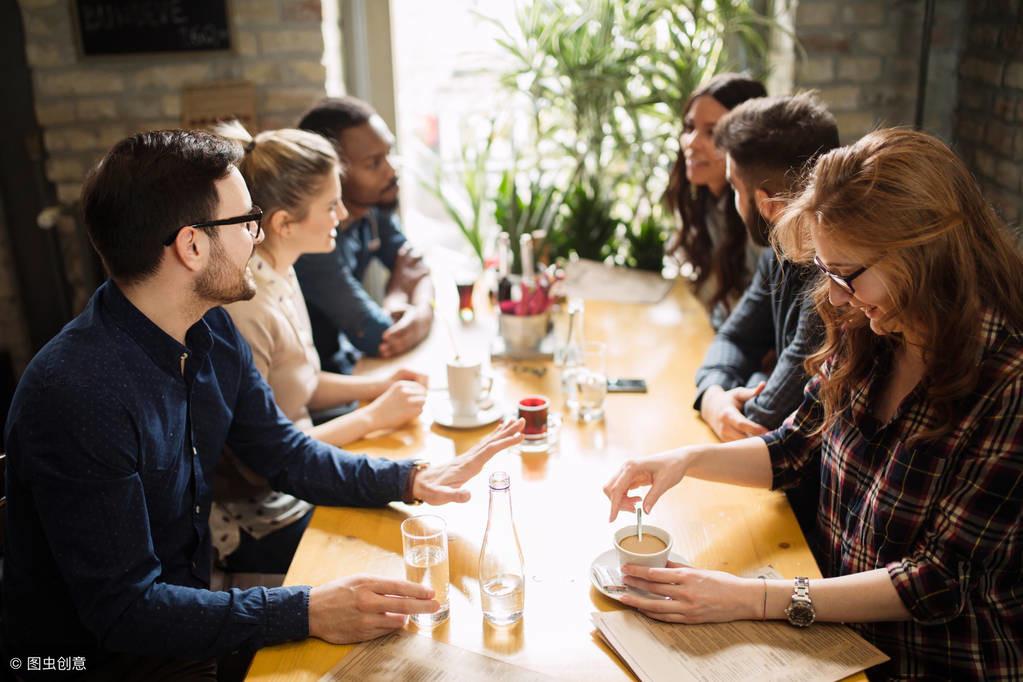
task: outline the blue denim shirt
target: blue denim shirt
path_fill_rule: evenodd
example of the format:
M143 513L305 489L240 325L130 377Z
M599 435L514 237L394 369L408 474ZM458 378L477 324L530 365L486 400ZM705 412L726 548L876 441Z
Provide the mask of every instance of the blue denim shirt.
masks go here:
M390 315L368 295L361 283L369 264L375 257L390 270L394 268L398 252L406 239L393 212L374 207L367 215L346 228L337 240L334 251L323 254L308 254L301 257L295 267L310 316L314 339L324 371L350 373L361 354L377 355L383 332L393 323Z
M309 587L210 591L211 549L208 525L213 470L226 446L277 489L318 504L370 506L401 498L411 464L352 455L306 437L280 414L271 391L253 366L250 350L222 308L214 308L188 330L183 347L135 308L111 281L99 287L84 311L38 353L17 386L7 424L7 535L3 585L3 627L9 655L88 656L87 667L113 652L200 659L307 637Z

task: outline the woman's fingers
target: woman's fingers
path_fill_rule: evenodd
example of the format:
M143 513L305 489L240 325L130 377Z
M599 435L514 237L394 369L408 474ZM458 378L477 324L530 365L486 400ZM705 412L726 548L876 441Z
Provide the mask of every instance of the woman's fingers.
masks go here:
M627 576L623 576L624 583L628 586L640 589L666 597L673 598L678 594L678 588L675 584L650 581L644 579L626 575Z
M681 584L684 580L687 574L684 568L681 570L678 568L664 568L640 566L635 564L626 564L622 569L622 574L642 579L657 582L671 584Z
M622 466L609 483L605 485L604 492L611 502L611 508L609 521L614 521L620 511L631 511L640 498L628 496L629 491L634 488L650 484L651 474L635 462L628 462Z
M655 477L649 490L643 500L643 511L647 514L651 513L654 506L659 499L668 489L674 485L674 482L669 481L662 477Z
M682 613L660 613L639 609L639 612L650 618L664 622L673 623L690 623L695 622Z
M621 602L644 612L648 611L654 613L682 613L682 608L679 602L669 599L656 599L637 596L633 594L625 594L619 598Z

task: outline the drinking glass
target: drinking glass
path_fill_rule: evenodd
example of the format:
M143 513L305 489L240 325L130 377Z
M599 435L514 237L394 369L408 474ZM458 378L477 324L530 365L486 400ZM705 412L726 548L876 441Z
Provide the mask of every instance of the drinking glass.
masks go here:
M472 322L475 318L475 314L473 298L474 289L477 277L474 273L460 273L455 277L459 303L458 314L462 322L467 323Z
M449 563L445 521L436 515L421 515L408 518L401 525L403 552L407 580L430 587L435 593L434 599L440 604L440 608L434 613L412 615L411 619L418 627L431 628L447 620L449 613L448 589L449 583Z
M578 414L581 421L588 422L598 421L604 418L604 403L607 391L606 356L606 345L598 342L587 342L582 345L581 366L574 371L572 377L575 387L575 402L578 408Z

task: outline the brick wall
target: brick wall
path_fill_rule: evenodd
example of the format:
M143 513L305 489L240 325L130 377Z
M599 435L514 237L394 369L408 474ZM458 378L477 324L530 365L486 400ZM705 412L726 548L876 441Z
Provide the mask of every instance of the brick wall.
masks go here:
M960 97L956 130L958 150L971 167L987 197L1010 223L1018 226L1023 215L1023 80L1023 17L1019 0L975 0L970 3L963 57L959 72Z
M263 129L293 125L301 112L313 101L325 94L324 33L338 28L322 26L322 0L236 0L228 3L234 44L231 52L87 58L77 56L71 3L66 0L19 0L24 25L27 61L32 72L36 112L46 149L48 178L55 185L59 202L76 202L84 175L109 147L123 137L142 130L180 127L182 87L189 85L225 81L249 80L256 85L256 111L258 126ZM13 349L20 370L28 353L5 232L0 235L0 331L0 348ZM85 301L89 291L72 291L77 305ZM80 263L65 263L68 273L81 272ZM337 92L341 84L333 83L331 90ZM0 215L0 231L6 230Z
M912 125L914 120L923 11L923 0L789 0L793 29L806 52L804 60L793 54L791 85L795 89L818 89L822 99L836 115L843 141L850 142L877 126ZM925 128L949 141L953 138L955 105L957 99L956 76L963 31L965 0L937 0L932 38L925 116Z
M83 58L76 56L71 4L62 0L20 0L26 37L26 51L33 78L37 113L48 157L47 175L56 184L60 201L69 202L76 200L84 172L116 141L139 130L178 127L181 111L180 89L186 85L229 80L249 80L257 85L257 118L262 129L292 125L303 109L325 92L320 0L249 0L230 2L234 49L226 53L190 53L177 55Z

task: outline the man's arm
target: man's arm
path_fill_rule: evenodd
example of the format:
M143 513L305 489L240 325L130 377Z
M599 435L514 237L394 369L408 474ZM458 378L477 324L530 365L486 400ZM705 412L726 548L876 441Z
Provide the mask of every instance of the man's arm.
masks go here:
M19 459L19 474L33 497L46 540L81 621L105 650L203 660L242 648L256 648L308 637L308 587L260 588L215 592L161 582L162 566L154 551L145 490L139 469L138 425L115 391L93 381L76 381L74 386L62 381L42 390L19 411L8 444L12 457ZM89 410L82 410L82 398L88 399ZM94 425L103 424L101 433Z
M742 409L764 388L762 384L754 388L746 386L747 382L760 368L764 357L774 346L774 323L771 306L771 287L775 285L774 270L776 262L773 252L766 251L761 254L753 280L732 313L716 335L696 376L697 392L694 407L719 438L728 441L764 434L768 429L743 415Z
M232 326L242 364L233 420L228 435L227 443L239 459L257 473L269 480L274 489L291 494L314 504L353 506L377 506L403 498L412 461L398 461L354 455L313 439L295 427L280 411L276 404L271 390L255 368L249 348L239 333Z
M381 212L378 216L378 231L382 246L376 255L392 273L387 286L384 308L390 313L394 323L383 335L379 353L383 357L393 357L411 349L428 335L432 325L434 289L427 266L418 252L407 240L400 228L397 217L393 212Z
M340 329L354 346L363 353L377 356L383 334L392 324L392 316L372 299L336 251L328 254L307 254L299 259L295 266L307 305L323 314L335 328Z
M798 297L794 305L799 305L799 314L796 332L791 342L782 350L762 392L746 402L743 412L748 418L770 429L776 428L798 407L803 398L803 389L808 379L804 367L805 359L820 346L823 336L823 327L814 305L809 286Z
M776 255L767 249L761 256L751 283L724 324L718 332L707 351L703 363L696 373L697 395L694 407L699 410L704 393L712 386L719 386L725 390L745 385L746 381L759 368L763 358L774 346L774 326L771 307L772 270Z
M426 275L419 282L414 289L409 303L405 307L392 312L392 316L397 318L395 322L382 336L379 352L380 356L386 358L397 356L413 348L429 335L433 321L433 307L434 291L431 279Z

